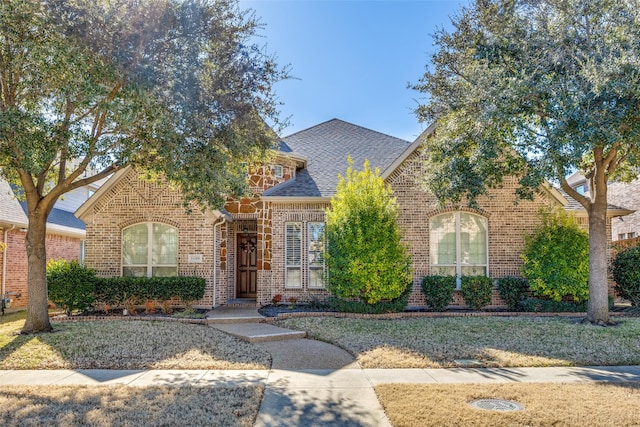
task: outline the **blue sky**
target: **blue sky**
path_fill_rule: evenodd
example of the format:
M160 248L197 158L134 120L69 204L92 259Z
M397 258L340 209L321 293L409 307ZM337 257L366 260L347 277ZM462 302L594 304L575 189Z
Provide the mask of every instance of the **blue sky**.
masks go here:
M292 79L278 83L275 90L283 105L280 109L283 117L290 117L291 125L282 132L284 136L333 118L337 118L403 139L413 141L427 125L419 123L413 111L422 95L407 88L408 83L416 83L424 72L434 50L432 35L439 27L451 28L450 18L467 1L450 0L240 0L240 7L252 8L266 27L258 32L262 37L258 42L267 46L268 52L275 54L280 64L290 64Z

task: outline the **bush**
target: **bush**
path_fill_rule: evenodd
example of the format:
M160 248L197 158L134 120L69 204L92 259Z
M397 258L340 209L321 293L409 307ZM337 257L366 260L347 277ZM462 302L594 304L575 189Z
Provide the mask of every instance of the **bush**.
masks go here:
M557 301L533 298L527 298L522 302L523 310L527 312L554 312L558 313L563 312L587 312L587 301L577 302L579 303L568 301Z
M57 305L64 309L67 314L71 314L74 311L85 311L92 306L95 300L94 294L96 283L95 271L80 264L75 260L70 262L65 260L50 260L47 264L47 279L48 295L49 299Z
M331 208L326 213L326 228L327 246L325 257L328 271L327 282L327 289L334 297L348 301L356 300L366 304L372 305L385 301L394 301L403 295L412 281L411 260L401 240L401 234L397 224L399 213L396 202L391 196L391 191L377 171L371 171L367 161L364 165L364 172L355 171L350 158L346 178L340 176L336 192L331 202Z
M474 310L479 310L483 307L491 303L492 289L493 288L492 281L489 277L483 276L463 276L461 279L461 292L467 305Z
M623 249L615 257L612 263L612 275L615 282L615 291L621 297L631 302L632 306L640 306L640 246Z
M123 277L99 278L96 288L96 300L111 305L124 305L129 308L148 300L155 300L164 301L174 298L180 299L187 307L194 301L201 299L204 295L206 283L204 278L183 276L176 277Z
M453 299L453 295L456 285L456 276L443 276L433 275L423 277L421 284L422 290L428 305L433 311L440 312L446 311L447 307Z
M406 309L410 293L412 287L408 286L404 293L399 297L393 300L387 301L380 301L373 304L369 304L361 301L349 300L333 297L328 298L329 306L333 311L368 314L378 314L402 312Z
M518 277L503 277L496 280L500 297L504 300L511 311L519 311L523 310L522 302L527 298L529 290L529 285L525 279Z
M531 236L525 237L525 249L522 256L524 262L522 273L529 283L532 291L535 296L560 302L568 294L577 302L588 300L589 252L588 234L580 228L574 218L564 211L541 211L542 224L536 228Z

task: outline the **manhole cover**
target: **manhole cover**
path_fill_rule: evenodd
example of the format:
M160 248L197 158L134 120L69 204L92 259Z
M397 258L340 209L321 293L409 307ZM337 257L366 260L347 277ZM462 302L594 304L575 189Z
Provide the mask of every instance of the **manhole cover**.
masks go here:
M515 411L524 410L524 406L516 402L507 400L497 399L479 399L468 403L473 407L480 409L498 411Z

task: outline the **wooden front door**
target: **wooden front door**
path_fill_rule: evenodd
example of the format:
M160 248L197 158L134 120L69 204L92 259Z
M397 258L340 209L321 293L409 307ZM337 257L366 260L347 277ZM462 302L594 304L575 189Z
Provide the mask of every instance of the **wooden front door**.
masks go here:
M257 295L257 257L258 253L257 246L257 234L237 234L237 246L236 257L237 261L236 280L236 298L255 298Z

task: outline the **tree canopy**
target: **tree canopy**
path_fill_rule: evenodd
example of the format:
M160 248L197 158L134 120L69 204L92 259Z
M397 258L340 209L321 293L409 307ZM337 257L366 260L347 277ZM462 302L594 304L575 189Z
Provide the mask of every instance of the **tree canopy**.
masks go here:
M204 206L219 207L225 195L243 192L246 177L243 163L263 156L277 142L272 127L279 124L272 84L288 75L254 40L259 24L252 12L241 10L236 0L95 0L53 0L45 2L34 0L6 0L0 6L0 174L23 188L28 207L29 303L26 331L50 329L47 319L34 320L32 301L40 307L39 313L46 316L46 283L44 278L44 233L46 219L56 200L70 190L92 183L127 165L137 166L154 173L162 173L170 180L178 184L187 200L196 199Z
M588 319L608 322L606 251L607 182L613 178L624 179L637 175L640 140L640 9L637 0L478 0L461 10L453 19L454 31L438 30L435 36L437 50L432 59L433 65L413 88L428 94L428 100L416 110L422 120L437 123L436 135L425 142L429 166L425 182L440 200L467 200L472 203L491 188L499 186L506 175L519 177L518 195L531 199L546 179L559 184L564 191L580 203L588 213L590 234L590 298ZM570 187L565 178L573 170L581 171L589 181L590 193L582 196Z

